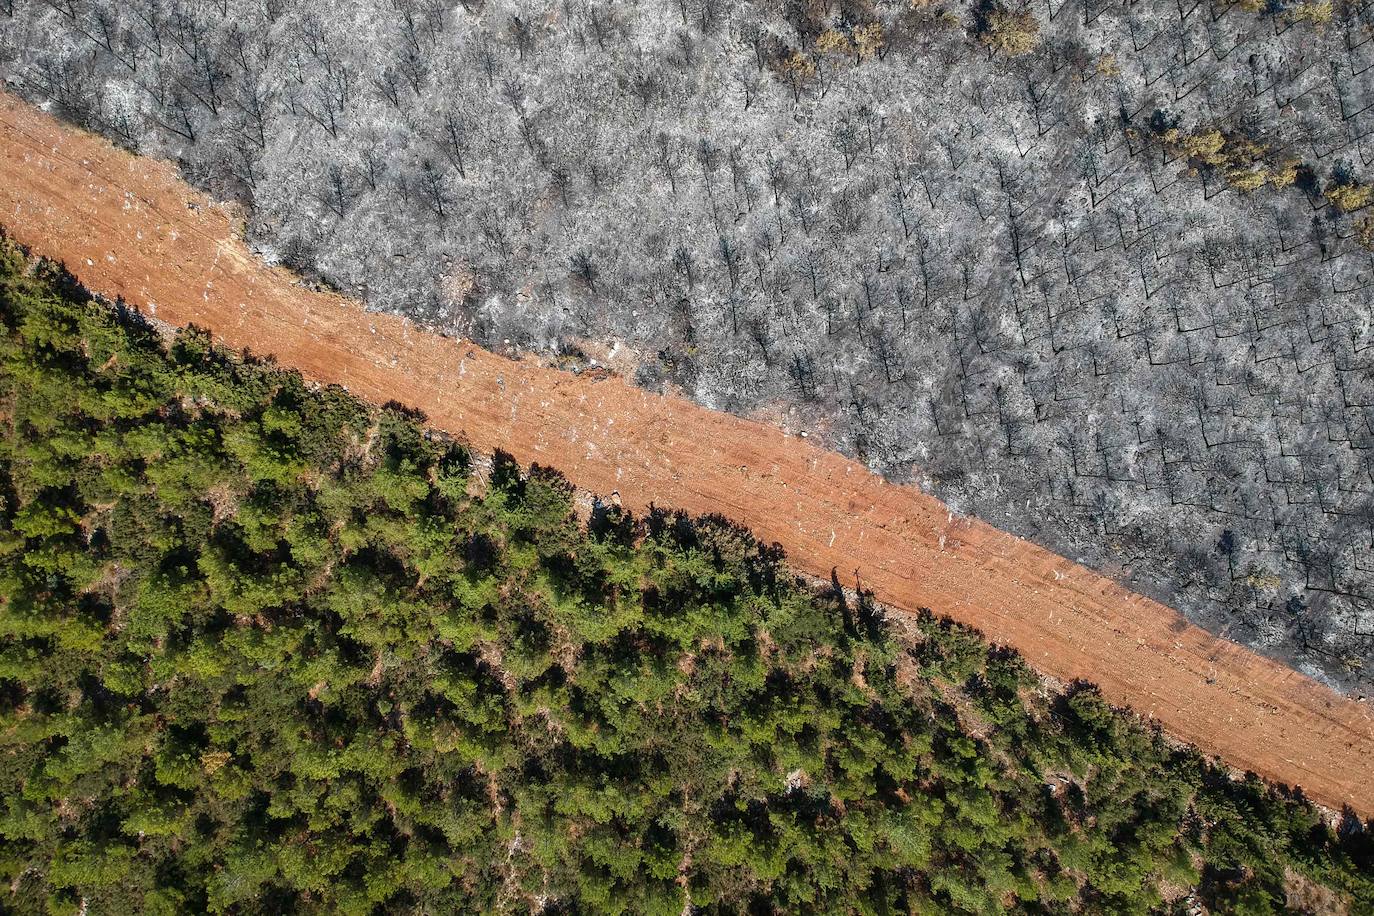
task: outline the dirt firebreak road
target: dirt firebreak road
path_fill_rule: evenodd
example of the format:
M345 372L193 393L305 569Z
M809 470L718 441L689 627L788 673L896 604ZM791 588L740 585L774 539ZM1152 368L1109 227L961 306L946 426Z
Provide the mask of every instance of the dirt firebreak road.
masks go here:
M824 578L836 567L845 582L857 573L882 603L905 612L927 607L979 628L993 641L1015 647L1039 670L1059 679L1091 679L1112 701L1158 719L1166 730L1239 767L1294 785L1329 807L1349 803L1364 815L1374 814L1374 710L1190 624L1175 611L1026 541L961 517L913 487L888 484L859 465L778 429L635 389L616 378L596 380L501 358L474 345L423 331L403 319L365 312L356 302L302 288L289 273L263 265L237 237L228 212L185 185L168 165L136 158L0 93L0 225L35 252L61 261L90 289L128 302L171 324L206 326L226 345L275 356L279 363L377 402L396 400L424 411L435 426L464 437L479 450L504 448L520 460L558 467L580 486L605 495L617 490L626 506L642 511L651 501L697 513L722 512L783 545L795 567Z

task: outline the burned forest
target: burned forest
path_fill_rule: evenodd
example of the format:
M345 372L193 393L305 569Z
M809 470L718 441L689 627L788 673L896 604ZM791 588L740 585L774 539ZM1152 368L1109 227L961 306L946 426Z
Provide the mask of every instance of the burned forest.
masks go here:
M249 0L0 0L0 75L15 92L136 152L172 159L195 185L243 205L246 236L261 254L371 305L495 349L574 369L604 365L653 390L679 392L706 406L775 421L976 516L1093 567L1184 612L1192 621L1352 694L1365 694L1374 675L1374 312L1374 4L1357 0L1161 0L998 3L643 0L622 3Z

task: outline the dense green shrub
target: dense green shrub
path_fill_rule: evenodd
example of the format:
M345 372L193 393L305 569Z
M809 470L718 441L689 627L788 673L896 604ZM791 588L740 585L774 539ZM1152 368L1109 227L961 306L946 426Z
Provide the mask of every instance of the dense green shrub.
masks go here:
M929 614L896 631L866 599L803 587L780 566L781 553L724 520L657 511L642 521L600 504L584 526L573 513L571 487L555 472L497 456L488 475L473 474L467 453L397 408L375 409L263 363L237 359L190 330L169 345L135 318L90 301L58 272L2 250L0 269L0 909L19 913L601 911L681 914L687 901L700 911L1143 912L1183 907L1190 892L1222 910L1276 912L1294 881L1323 883L1359 909L1374 902L1369 837L1351 816L1334 832L1299 795L1227 775L1105 704L1090 686L1050 693L1015 655Z

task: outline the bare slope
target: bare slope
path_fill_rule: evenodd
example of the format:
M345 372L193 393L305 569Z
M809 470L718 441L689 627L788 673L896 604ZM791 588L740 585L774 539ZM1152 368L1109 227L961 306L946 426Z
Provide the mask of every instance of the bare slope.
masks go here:
M136 159L0 93L0 224L34 251L63 261L89 288L140 306L166 322L207 326L227 345L273 356L316 380L343 384L356 394L379 401L396 400L424 410L436 426L464 436L478 449L504 448L522 461L553 465L592 491L618 494L637 511L652 501L699 513L721 511L784 545L797 568L824 577L836 566L847 581L855 572L882 602L899 609L931 608L982 629L992 640L1016 647L1037 669L1061 679L1090 678L1114 701L1156 718L1173 734L1266 777L1302 786L1312 798L1332 806L1348 802L1366 815L1374 812L1374 719L1368 707L1190 624L1174 611L1036 546L978 522L954 517L943 504L913 488L887 484L864 467L771 427L637 390L614 378L598 381L503 359L475 346L422 331L402 319L366 312L355 302L302 288L287 272L260 264L236 237L231 215L185 185L167 165Z

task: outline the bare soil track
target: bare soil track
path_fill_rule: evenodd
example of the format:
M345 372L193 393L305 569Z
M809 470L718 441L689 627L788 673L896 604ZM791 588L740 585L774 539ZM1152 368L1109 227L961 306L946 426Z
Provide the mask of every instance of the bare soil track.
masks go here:
M1333 808L1347 802L1366 816L1374 813L1374 709L1192 625L1173 610L1024 540L950 513L945 505L914 488L888 484L860 465L772 427L637 390L617 378L595 380L505 359L471 344L427 332L400 318L368 313L357 302L304 288L287 272L262 265L236 236L230 213L181 182L171 167L126 154L0 92L0 225L35 252L63 262L89 289L133 304L172 324L206 326L226 345L268 355L318 381L344 384L355 394L379 402L395 400L423 410L434 424L485 450L504 448L520 460L554 466L594 493L618 492L626 506L642 511L651 501L697 513L722 512L784 546L795 568L825 578L836 567L847 582L856 572L882 603L899 610L931 609L982 629L991 640L1017 648L1039 671L1063 680L1082 678L1098 683L1109 700L1159 720L1167 731L1237 766L1305 789L1309 796Z

